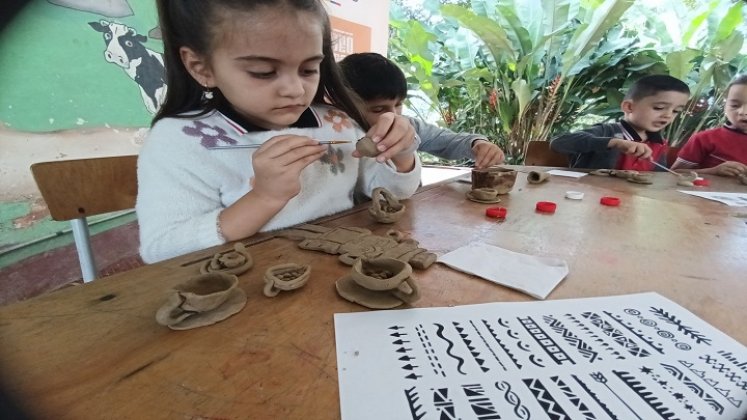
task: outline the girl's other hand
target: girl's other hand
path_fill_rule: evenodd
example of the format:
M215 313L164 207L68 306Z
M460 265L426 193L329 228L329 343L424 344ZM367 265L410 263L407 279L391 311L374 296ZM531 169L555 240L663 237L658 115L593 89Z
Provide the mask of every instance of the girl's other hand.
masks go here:
M280 135L272 138L262 145L253 155L252 162L255 175L252 189L255 195L271 202L285 203L298 194L301 188L300 173L305 167L321 158L326 153L327 145L321 145L315 140L308 137L293 135Z
M733 161L729 161L721 163L714 168L716 174L722 176L737 176L747 174L747 166L739 162Z
M415 160L413 152L417 149L417 145L415 141L415 132L414 128L408 119L402 116L391 112L380 114L380 116L375 125L370 128L367 134L377 145L378 149L381 153L376 158L377 161L382 163L390 159L395 165L400 172L406 172L412 170L415 164Z
M486 140L480 139L474 141L474 145L472 147L476 168L485 168L503 163L505 159L504 152L496 145Z

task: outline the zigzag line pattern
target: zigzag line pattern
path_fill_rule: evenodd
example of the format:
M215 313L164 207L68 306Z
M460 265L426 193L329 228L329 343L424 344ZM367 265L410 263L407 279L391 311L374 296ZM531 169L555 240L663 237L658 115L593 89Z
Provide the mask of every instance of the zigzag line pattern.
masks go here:
M612 370L612 372L645 402L663 419L668 420L676 420L675 413L671 412L662 402L658 401L658 398L644 386L631 374L629 372Z
M683 360L679 360L680 364L686 367L694 374L703 380L707 384L726 399L729 403L738 408L741 407L742 401L730 396L730 390L725 387L723 388L718 388L719 382L720 381L707 377L705 371L693 369L694 364Z
M467 385L462 385L463 390L475 415L477 416L477 420L496 420L501 418L492 402L490 400L485 394L485 390L480 384L469 384Z
M471 355L477 364L480 369L484 372L488 372L490 369L486 366L484 366L485 360L480 357L480 353L475 346L472 345L472 341L473 340L469 339L469 334L465 332L465 328L461 326L460 322L453 321L452 323L457 331L462 340L467 347Z
M422 324L419 324L415 329L419 339L431 366L434 372L438 376L439 374L446 378L445 372L433 348L431 341L428 336L425 329Z
M664 321L677 327L677 330L690 337L695 340L697 344L704 344L711 345L711 339L707 338L701 333L688 326L683 324L681 320L661 308L650 307L651 312Z
M588 335L592 338L607 351L611 352L613 356L615 356L617 360L625 360L625 357L622 355L609 344L604 340L587 327L584 323L577 319L571 314L564 314L571 322L575 324Z
M582 356L588 359L591 364L596 360L604 360L599 355L599 353L577 336L570 331L562 322L551 316L545 315L543 319L549 326L553 330L560 335L566 342L575 347Z
M545 410L551 420L571 420L571 419L548 391L539 379L534 378L532 379L522 379L523 382L532 393L537 401Z
M627 350L632 355L638 357L647 357L651 354L646 350L641 348L632 340L626 337L621 331L616 329L610 324L602 319L598 314L591 312L586 312L581 315L590 320L591 324L597 327L606 335L610 337L613 341Z
M640 370L643 374L647 375L663 390L667 392L691 414L697 414L699 420L701 419L705 420L705 418L685 396L679 390L672 386L657 373L653 369L643 366Z
M582 380L575 375L571 375L574 379L591 398L599 405L612 420L619 420L618 418L597 396Z
M516 393L512 391L509 383L505 381L495 383L496 388L501 391L504 391L504 398L510 405L514 407L514 413L517 417L516 418L520 420L528 420L531 418L531 414L527 407L522 404L520 399Z
M440 338L448 343L448 346L446 351L447 355L458 361L457 362L457 369L461 374L466 375L466 372L462 371L462 366L464 363L464 359L452 353L451 351L454 346L454 343L444 336L443 332L445 328L443 325L436 323L433 324L436 325L437 329L436 335Z
M422 410L423 406L422 404L418 404L418 400L420 399L419 395L414 386L404 390L405 395L412 418L412 420L419 420L423 418L428 413Z
M575 363L554 341L551 337L544 332L534 320L530 317L523 318L517 317L517 319L532 337L559 366L566 362Z
M620 316L611 313L607 311L603 311L604 315L605 314L625 328L638 337L652 348L658 352L663 355L664 353L663 347L659 344L653 342L653 338L643 335L642 330L633 330L632 324L624 322Z
M433 402L438 415L438 420L457 420L455 406L453 400L448 397L448 388L433 389Z
M737 387L744 391L747 391L747 380L743 380L741 376L739 376L739 372L732 372L731 368L722 362L721 362L715 357L709 355L699 356L699 359L704 360L706 364L710 365L712 369L716 370L718 373L722 374L731 382L735 383Z
M719 414L723 414L724 408L721 404L716 401L713 396L704 391L703 388L694 382L675 366L662 363L659 364L676 379L680 381L697 396L701 398L705 402Z
M470 319L470 323L477 334L494 357L499 364L504 370L505 371L507 371L507 368L505 367L492 348L488 343L473 321L471 320Z
M493 329L489 324L488 321L483 319L482 321L490 333L498 344L502 349L508 356L519 370L523 367L522 366L515 357L499 338Z
M570 387L558 376L549 377L560 389L563 393L574 406L579 410L586 420L596 420L596 416L589 409L580 398L580 397L573 393Z

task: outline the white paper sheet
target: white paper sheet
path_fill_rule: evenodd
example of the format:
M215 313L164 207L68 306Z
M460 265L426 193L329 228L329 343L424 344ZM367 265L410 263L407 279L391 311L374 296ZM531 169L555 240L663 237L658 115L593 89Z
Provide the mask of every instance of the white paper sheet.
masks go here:
M576 178L580 178L589 174L582 172L569 171L553 169L546 172L551 175L552 175L568 177Z
M479 276L484 279L521 291L539 299L545 299L560 281L564 279L569 271L567 263L563 259L547 257L540 257L519 253L484 243L476 243L461 247L438 258L438 261L458 270Z
M739 420L747 417L747 349L681 307L655 293L624 296L523 303L498 303L452 307L335 314L335 327L341 411L342 420L418 419L553 419L678 419Z
M679 192L715 201L717 201L732 207L747 207L747 194L743 193L715 192L704 192L696 191L678 190Z

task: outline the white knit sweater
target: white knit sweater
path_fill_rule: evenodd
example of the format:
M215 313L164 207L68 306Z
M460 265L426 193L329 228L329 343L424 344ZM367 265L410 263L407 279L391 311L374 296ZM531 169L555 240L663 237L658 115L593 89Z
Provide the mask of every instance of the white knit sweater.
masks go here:
M141 254L144 261L151 263L224 243L217 229L218 214L250 191L253 175L252 156L255 149L209 149L213 146L233 144L260 144L279 134L299 134L319 140L356 140L364 135L359 126L342 112L331 107L314 105L311 109L319 122L319 128L291 128L273 131L248 132L218 111L193 119L168 118L158 121L151 130L138 159L138 194L136 207L140 230ZM355 141L349 144L331 145L323 158L305 168L301 174L301 192L266 224L260 231L279 229L348 209L353 206L353 196L356 189L369 197L374 187L384 187L400 198L407 198L415 192L420 182L420 163L417 157L415 169L408 173L399 173L391 167L369 158L356 159L351 156Z

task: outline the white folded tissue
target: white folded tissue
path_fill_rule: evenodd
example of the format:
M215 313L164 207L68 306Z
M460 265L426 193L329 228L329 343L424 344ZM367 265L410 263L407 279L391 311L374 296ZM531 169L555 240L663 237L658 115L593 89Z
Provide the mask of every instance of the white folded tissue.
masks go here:
M453 268L520 291L538 299L545 299L556 286L565 278L569 271L566 261L558 258L546 257L539 257L515 252L491 245L479 243L475 243L457 249L439 257L438 261Z

